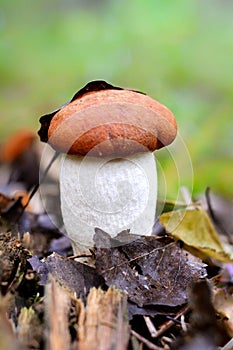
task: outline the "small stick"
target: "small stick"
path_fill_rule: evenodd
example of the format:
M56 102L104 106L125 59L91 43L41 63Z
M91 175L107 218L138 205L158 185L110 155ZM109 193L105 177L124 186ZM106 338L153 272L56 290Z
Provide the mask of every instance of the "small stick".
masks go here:
M233 350L233 338L226 344L225 345L225 346L220 349L224 350Z
M188 328L187 329L187 324L186 324L184 315L185 314L181 315L181 325L183 332L187 332Z
M40 182L37 183L33 188L29 196L29 198L26 203L22 208L22 209L18 216L16 221L19 221L23 214L26 208L29 204L31 200L35 194L38 190L40 186L41 183L43 183L48 173L48 172L52 165L54 161L58 158L59 154L60 153L56 151L53 156L45 170L41 178Z
M94 255L90 254L83 254L79 255L73 255L68 257L68 259L73 260L77 259L78 258L90 258Z
M32 192L31 192L28 200L26 204L24 205L23 210L24 211L28 205L30 201L35 194L39 188L40 184L43 183L47 175L49 170L51 167L54 161L58 158L59 154L60 153L56 151L53 156L45 170L41 178L40 183L37 183L32 190Z
M213 208L211 203L210 192L210 187L207 187L205 193L206 200L208 209L211 217L214 222L217 226L223 233L229 237L230 236L228 232L225 229L221 222L216 216Z
M152 321L151 322L151 318L147 316L143 316L144 319L148 329L150 333L152 338L156 337L157 331Z
M170 320L162 324L154 337L158 338L159 337L163 334L175 324L175 320L176 320L181 316L185 314L190 310L189 307L190 306L185 306L178 312L174 318L174 320Z
M133 330L131 330L131 334L134 336L140 341L148 347L148 349L153 350L163 350L163 348L159 347L152 343L148 340Z

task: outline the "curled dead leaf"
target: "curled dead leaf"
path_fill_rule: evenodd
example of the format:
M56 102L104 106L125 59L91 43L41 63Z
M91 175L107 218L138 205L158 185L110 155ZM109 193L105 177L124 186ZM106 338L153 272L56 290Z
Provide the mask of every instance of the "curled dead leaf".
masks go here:
M224 249L221 243L218 235L206 211L200 208L194 208L196 209L179 210L162 214L159 219L161 224L165 227L166 231L175 239L178 240L183 241L187 249L202 259L209 257L216 259L223 262L232 262L231 258L227 252Z
M188 253L181 248L178 243L169 237L141 236L130 234L131 238L131 242L124 238L122 234L114 238L114 247L111 241L111 237L99 229L93 240L97 241L96 262L96 268L98 273L104 278L107 285L114 285L119 289L125 291L128 296L129 300L141 307L147 305L164 305L174 307L182 304L186 302L186 290L194 281L206 275L206 271L202 262L197 258ZM125 233L128 238L128 232ZM103 240L101 245L101 236ZM107 242L108 238L109 244Z

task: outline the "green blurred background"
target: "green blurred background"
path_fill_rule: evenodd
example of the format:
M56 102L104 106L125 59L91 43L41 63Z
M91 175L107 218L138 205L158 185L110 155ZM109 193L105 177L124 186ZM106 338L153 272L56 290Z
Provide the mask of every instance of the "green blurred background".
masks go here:
M233 197L232 174L233 102L233 1L229 0L114 0L110 1L92 0L81 1L73 0L41 1L23 0L19 1L0 0L0 105L1 109L0 126L0 142L18 128L29 127L36 131L39 127L38 117L53 110L71 98L73 94L90 80L103 79L115 85L137 89L147 93L169 107L176 116L179 127L179 136L176 142L166 150L158 152L159 167L167 187L167 198L176 198L179 187L185 184L193 194L203 192L208 185L216 192L228 197ZM192 161L190 165L189 153Z

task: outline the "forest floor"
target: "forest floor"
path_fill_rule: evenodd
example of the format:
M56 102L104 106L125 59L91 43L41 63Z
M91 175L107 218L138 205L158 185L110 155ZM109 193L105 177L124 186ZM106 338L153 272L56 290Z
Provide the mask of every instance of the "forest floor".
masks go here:
M113 239L107 233L96 227L94 239L95 245L89 256L81 258L73 255L71 243L65 234L61 219L58 182L51 178L44 186L45 201L52 204L49 211L38 210L39 196L29 200L28 187L38 182L37 165L30 169L33 159L27 157L10 164L1 163L0 192L0 289L0 349L63 349L131 349L135 350L144 349L233 349L233 306L232 203L208 191L190 204L165 202L163 211L156 221L151 236L134 235L126 229Z

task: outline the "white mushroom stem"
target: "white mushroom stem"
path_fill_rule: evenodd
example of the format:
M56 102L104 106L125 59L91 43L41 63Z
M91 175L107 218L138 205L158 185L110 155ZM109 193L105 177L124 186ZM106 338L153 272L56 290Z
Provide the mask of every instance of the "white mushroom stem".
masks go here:
M157 174L154 156L152 153L148 152L120 158L82 157L78 156L62 155L60 175L61 207L64 222L68 237L72 240L74 254L78 254L87 253L89 248L93 248L94 244L93 240L94 228L98 227L107 232L113 237L125 229L130 229L130 233L145 235L150 235L152 231L155 215L157 196Z

